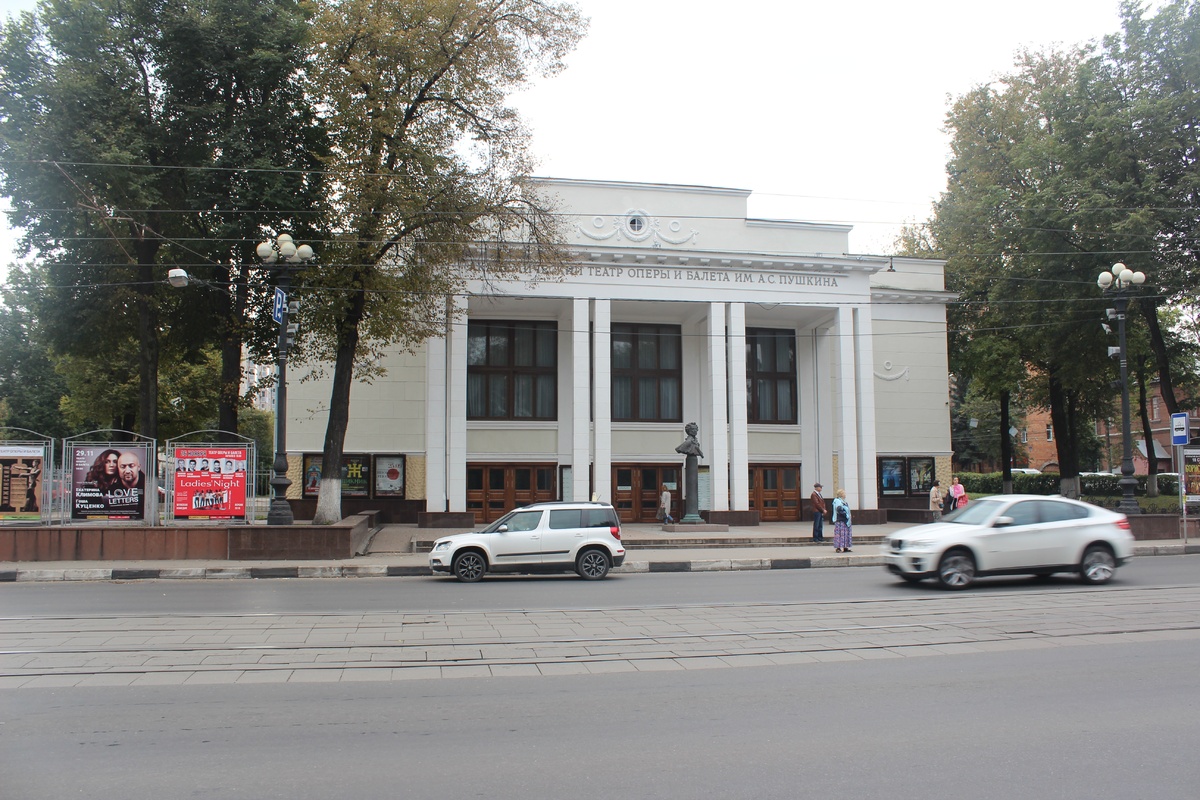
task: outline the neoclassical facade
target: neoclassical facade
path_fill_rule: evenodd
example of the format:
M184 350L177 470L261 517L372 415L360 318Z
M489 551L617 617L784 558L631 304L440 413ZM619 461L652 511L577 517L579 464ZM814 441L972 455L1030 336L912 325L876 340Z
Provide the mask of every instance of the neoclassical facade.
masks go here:
M393 354L385 378L354 386L346 451L367 479L354 490L363 503L388 510L393 520L414 520L418 512L471 512L479 523L533 500L601 498L613 502L625 521L652 521L664 485L681 505L683 456L675 452L688 422L697 422L701 449L699 507L710 519L800 520L814 481L823 483L827 497L841 487L854 508L922 507L933 476L948 479L950 451L945 302L942 261L848 254L849 226L748 218L748 191L708 187L546 179L545 188L567 217L578 266L563 281L478 285L453 300L460 312L440 339L430 340L417 354ZM316 381L289 386L289 440L297 500L324 434L330 384Z

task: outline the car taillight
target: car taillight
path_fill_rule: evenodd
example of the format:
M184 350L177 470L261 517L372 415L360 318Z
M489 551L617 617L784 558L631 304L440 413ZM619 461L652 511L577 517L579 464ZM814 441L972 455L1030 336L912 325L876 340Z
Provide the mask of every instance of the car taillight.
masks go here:
M1131 526L1126 516L1121 516L1116 522L1117 527L1124 530L1131 530Z
M619 526L610 526L610 535L617 540L621 540L621 532Z

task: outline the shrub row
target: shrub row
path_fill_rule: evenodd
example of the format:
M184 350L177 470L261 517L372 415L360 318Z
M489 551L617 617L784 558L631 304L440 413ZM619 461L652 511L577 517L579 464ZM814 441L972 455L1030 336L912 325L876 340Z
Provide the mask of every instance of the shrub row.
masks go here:
M1060 475L1056 473L1031 474L1017 473L1012 475L1014 493L1027 494L1055 495L1060 493ZM998 494L1003 491L1003 472L991 473L959 473L959 479L970 496ZM1081 487L1080 494L1086 496L1120 496L1122 492L1120 484L1121 475L1089 475L1080 477ZM1176 498L1179 490L1177 477L1173 475L1157 475L1159 494ZM1148 475L1135 476L1138 482L1136 494L1145 495Z

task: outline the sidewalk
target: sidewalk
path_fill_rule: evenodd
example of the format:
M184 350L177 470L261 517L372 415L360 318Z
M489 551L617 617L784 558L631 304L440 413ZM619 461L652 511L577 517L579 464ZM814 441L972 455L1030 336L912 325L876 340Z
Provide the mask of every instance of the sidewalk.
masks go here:
M621 535L627 551L625 563L612 574L656 572L697 572L738 570L762 570L881 566L880 544L888 533L912 526L898 523L854 526L854 551L835 555L828 526L825 544L812 544L810 523L768 523L755 527L732 527L726 532L666 533L658 525L623 525ZM427 547L434 539L454 531L418 528L414 525L385 525L373 536L365 555L350 559L322 561L239 561L223 560L0 563L0 582L93 581L119 581L165 579L216 580L266 578L414 577L432 575L428 565ZM1200 541L1171 539L1139 542L1135 547L1135 556L1174 555L1200 552Z

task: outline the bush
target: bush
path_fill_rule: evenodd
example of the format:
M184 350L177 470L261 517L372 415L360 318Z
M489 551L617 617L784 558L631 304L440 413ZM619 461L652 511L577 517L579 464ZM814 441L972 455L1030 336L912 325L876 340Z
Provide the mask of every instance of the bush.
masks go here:
M1179 513L1178 493L1179 489L1177 475L1157 475L1160 497L1152 498L1146 496L1147 475L1135 476L1138 482L1135 496L1144 513ZM1107 508L1114 508L1123 496L1119 481L1122 475L1106 475L1080 476L1080 499ZM1013 473L1013 492L1019 494L1060 495L1060 475L1056 473L1031 474ZM972 499L1003 493L1003 472L990 473L958 473L959 481Z

